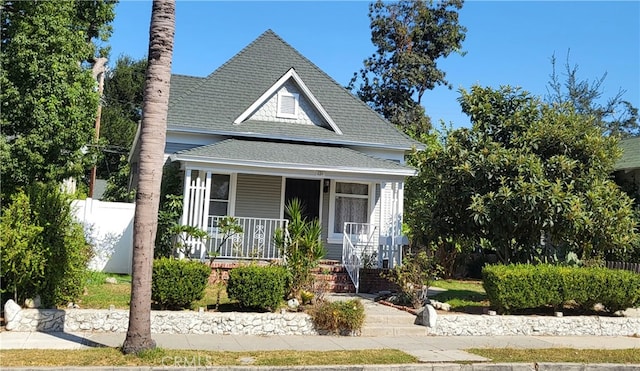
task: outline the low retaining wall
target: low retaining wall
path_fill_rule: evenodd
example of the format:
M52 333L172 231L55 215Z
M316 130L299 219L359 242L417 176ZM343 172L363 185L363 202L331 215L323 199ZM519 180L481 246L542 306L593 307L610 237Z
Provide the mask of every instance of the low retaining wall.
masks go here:
M486 336L519 335L555 336L640 336L640 317L630 317L571 316L567 317L537 316L444 314L436 316L436 326L428 329L429 335L452 336ZM151 311L151 333L188 334L279 335L318 335L310 317L304 313L263 313L172 311ZM5 305L5 317L6 329L14 331L69 332L89 331L98 332L127 332L129 310L104 310L82 309L55 310L51 309L22 309L11 301Z
M445 336L482 336L525 335L548 336L581 336L585 335L600 336L640 336L640 318L634 317L616 317L582 316L558 317L547 316L481 315L447 314L437 316L435 327L429 329L429 334Z
M317 335L311 319L306 313L243 313L235 312L223 313L219 312L169 311L151 311L151 333L188 334L218 334L241 335ZM126 332L128 325L129 310L102 310L80 309L59 310L45 309L22 309L17 311L10 317L5 318L7 330L18 331L65 332L91 331L96 332Z

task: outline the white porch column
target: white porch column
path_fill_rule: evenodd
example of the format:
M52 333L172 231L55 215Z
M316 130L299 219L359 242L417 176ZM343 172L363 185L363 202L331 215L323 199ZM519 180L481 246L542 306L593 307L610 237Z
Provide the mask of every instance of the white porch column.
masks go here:
M394 265L401 263L401 254L402 234L403 187L403 183L399 182L382 182L380 188L381 193L380 198L381 207L380 208L380 247L378 257L378 262L379 266L383 267L383 260L388 259L388 268L393 268Z
M183 213L181 223L184 225L190 225L206 231L208 230L208 216L211 181L211 172L194 169L187 169L185 172L183 207ZM201 241L186 237L185 242L186 246L189 250L190 254L199 253L200 258L204 257L206 248L205 244ZM197 172L197 176L193 176L195 172Z

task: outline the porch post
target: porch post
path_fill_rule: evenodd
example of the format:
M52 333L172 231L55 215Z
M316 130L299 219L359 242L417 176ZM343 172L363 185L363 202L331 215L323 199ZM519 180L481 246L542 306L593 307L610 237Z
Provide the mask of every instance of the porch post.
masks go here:
M203 214L201 219L201 223L199 228L209 233L209 225L208 221L209 217L209 202L211 190L211 181L212 175L211 171L207 171L206 174L205 186L203 198L202 202L203 204ZM204 259L207 245L206 243L200 242L200 259L202 260Z
M401 264L401 252L396 246L402 242L401 234L402 228L402 215L401 211L403 206L403 191L401 182L381 182L380 187L381 192L380 199L381 204L380 211L380 230L381 236L379 246L378 263L381 268L386 257L389 268L393 268L394 264Z
M185 171L184 181L183 188L183 206L182 215L180 223L183 225L187 225L188 221L188 211L190 207L190 195L191 173L191 169L186 168ZM185 255L183 251L179 251L179 259L183 259Z

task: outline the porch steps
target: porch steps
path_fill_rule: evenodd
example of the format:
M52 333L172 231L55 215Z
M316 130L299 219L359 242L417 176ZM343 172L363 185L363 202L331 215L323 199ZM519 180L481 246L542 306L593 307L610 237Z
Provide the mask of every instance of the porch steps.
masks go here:
M376 336L399 336L410 335L412 336L429 335L426 327L414 324L415 316L406 312L402 313L399 309L397 314L375 315L367 314L362 330L361 336L373 337Z
M320 283L326 292L337 293L355 293L355 288L345 268L340 265L339 262L327 261L322 261L319 266L313 269L312 273L314 276L316 281Z
M377 294L343 294L337 293L326 297L331 301L342 301L355 298L359 298L364 307L365 315L365 320L360 335L364 337L397 336L429 336L427 327L414 324L416 316L406 311L385 305L379 302L375 301Z
M365 322L362 329L361 336L371 337L378 336L401 336L405 335L414 336L424 336L428 335L428 331L426 327L414 324L416 316L408 312L384 305L371 300L362 300L365 307L365 314L366 312Z

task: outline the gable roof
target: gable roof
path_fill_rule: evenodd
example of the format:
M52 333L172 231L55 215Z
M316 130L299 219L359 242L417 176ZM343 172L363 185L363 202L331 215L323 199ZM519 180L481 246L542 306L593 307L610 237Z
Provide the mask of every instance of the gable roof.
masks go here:
M272 31L268 30L206 78L196 78L177 75L172 76L168 124L168 130L217 134L251 138L273 138L281 140L394 148L408 150L412 147L425 148L422 144L405 135L294 49ZM292 68L308 90L310 95L314 97L338 130L283 123L268 123L248 120L239 125L232 124L283 77Z
M618 160L615 166L615 170L640 169L640 137L635 137L631 138L624 139L619 142L619 146L623 151L622 157Z

